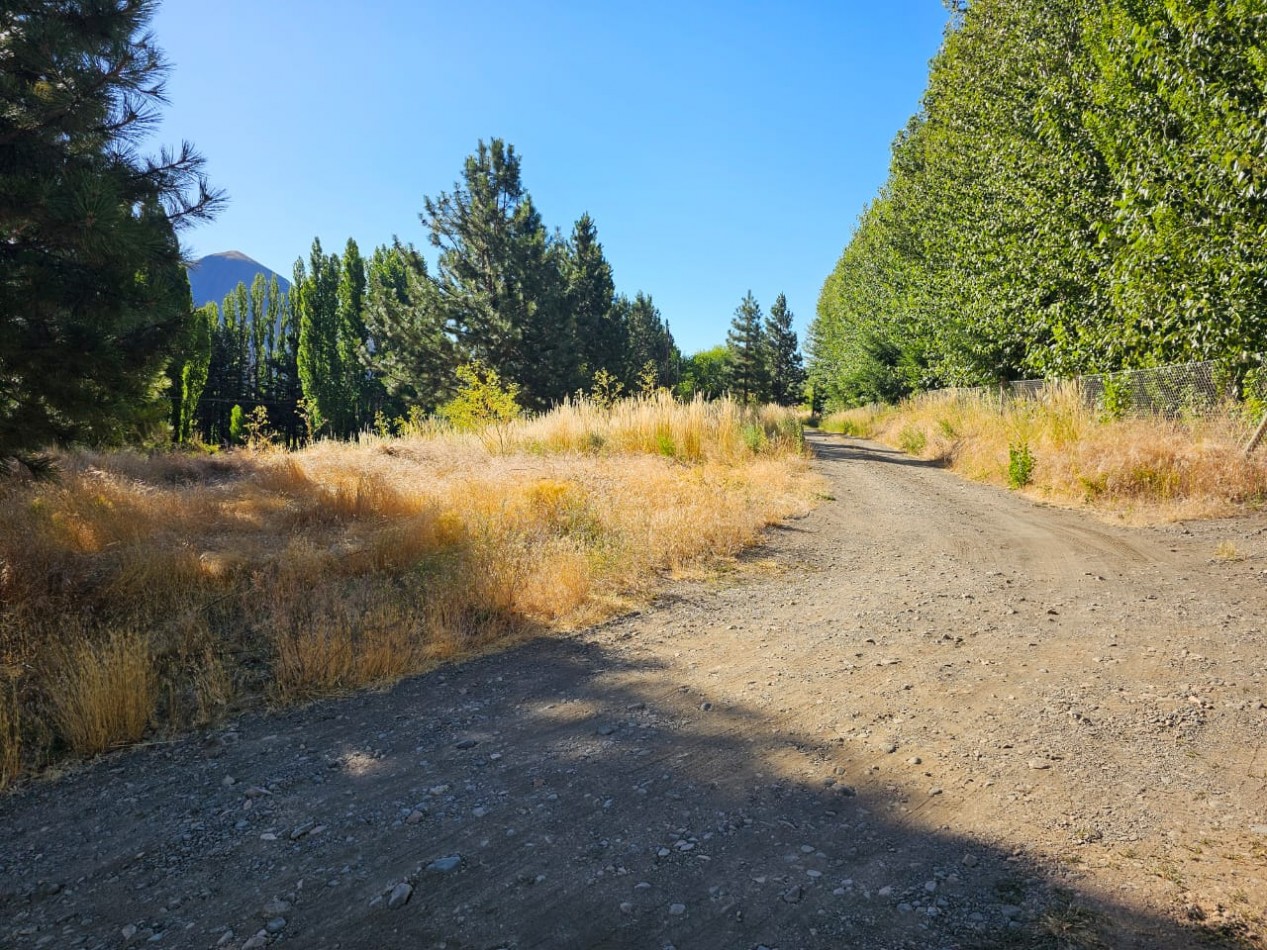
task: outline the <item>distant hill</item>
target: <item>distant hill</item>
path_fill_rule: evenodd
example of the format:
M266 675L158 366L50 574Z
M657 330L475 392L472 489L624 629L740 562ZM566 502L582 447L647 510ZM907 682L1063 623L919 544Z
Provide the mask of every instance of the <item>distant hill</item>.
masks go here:
M271 280L276 272L238 251L228 251L205 256L192 264L188 271L195 308L210 302L220 304L225 296L235 289L240 281L249 287L257 274L263 274L266 281ZM283 294L289 290L290 282L277 274Z

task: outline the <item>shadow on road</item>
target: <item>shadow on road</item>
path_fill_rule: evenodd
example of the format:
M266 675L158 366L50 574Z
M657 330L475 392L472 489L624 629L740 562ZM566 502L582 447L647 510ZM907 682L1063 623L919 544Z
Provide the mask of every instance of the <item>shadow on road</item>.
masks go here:
M1196 935L1170 921L1093 899L1022 852L1003 851L961 829L927 818L929 799L912 800L833 738L789 728L768 711L684 686L649 656L638 659L636 618L594 634L539 640L413 679L393 689L238 722L221 751L211 753L197 741L116 756L58 782L32 786L0 802L7 856L0 875L0 943L24 948L49 935L84 934L83 946L121 946L118 936L127 925L167 935L164 946L213 946L226 926L235 930L234 947L261 927L260 904L285 894L284 940L301 947L565 948L570 947L784 948L985 948L1189 947ZM406 905L392 910L380 898L402 880L414 888ZM36 852L45 853L38 880L15 875ZM428 869L446 855L460 858L454 870ZM777 694L777 675L754 687Z
M907 455L897 450L881 447L873 443L864 445L854 441L843 441L844 437L822 433L819 437L810 439L815 455L822 459L832 461L870 461L919 468L943 469L947 466L942 460L926 460Z

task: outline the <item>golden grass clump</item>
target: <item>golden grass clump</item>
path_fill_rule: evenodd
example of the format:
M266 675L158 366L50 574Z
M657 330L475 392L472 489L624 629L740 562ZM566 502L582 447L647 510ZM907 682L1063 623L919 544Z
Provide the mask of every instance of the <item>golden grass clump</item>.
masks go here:
M897 406L872 406L834 414L822 420L825 430L874 439L925 459L942 462L950 469L973 479L1019 488L1044 499L1068 505L1086 505L1141 523L1227 515L1267 501L1267 463L1262 454L1247 459L1241 451L1250 429L1235 407L1201 417L1149 416L1110 419L1089 404L1075 383L1050 385L1039 398L1007 400L983 394L932 393L913 398ZM1025 447L1034 461L1026 484L1019 484L1011 459Z
M772 406L755 412L729 399L706 401L699 397L686 404L675 401L666 391L644 397L624 400L608 407L587 399L574 400L536 418L515 421L506 428L504 444L507 451L536 451L553 454L571 452L595 454L652 454L689 461L710 460L724 462L744 461L756 452L782 453L800 448L800 426L793 411Z
M417 425L406 438L363 437L358 443L321 442L295 452L246 450L199 456L77 452L59 457L60 478L50 483L0 483L0 668L18 670L7 706L0 702L0 785L16 772L67 751L91 754L137 738L150 724L163 730L199 725L255 701L286 702L392 680L500 641L600 620L645 594L660 575L737 553L773 521L807 510L813 493L797 419L789 410L750 410L729 401L680 403L660 393L609 405L580 399L534 418L499 424L497 437Z
M61 737L73 752L90 755L139 740L148 726L156 704L156 677L149 643L142 635L128 631L117 631L101 642L84 641L56 650L49 696L53 720Z
M22 765L21 709L16 696L16 685L12 683L0 684L0 789L4 788L20 774Z

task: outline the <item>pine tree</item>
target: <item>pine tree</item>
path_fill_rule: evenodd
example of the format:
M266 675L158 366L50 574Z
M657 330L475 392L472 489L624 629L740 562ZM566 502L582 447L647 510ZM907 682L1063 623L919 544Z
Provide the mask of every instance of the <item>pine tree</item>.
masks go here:
M726 343L731 351L731 379L730 384L732 393L743 402L766 402L770 396L770 381L767 367L768 361L762 311L750 290L736 309Z
M403 414L415 407L426 412L433 411L448 398L457 364L452 341L446 333L438 291L428 273L425 260L415 248L397 241L391 246L377 248L370 262L365 317L370 340L364 359L393 402L387 407L390 414Z
M67 0L54 4L37 0L11 0L0 7L0 271L0 460L21 457L59 440L120 438L153 403L156 384L194 320L175 231L184 223L211 215L219 202L201 175L201 160L190 146L149 159L136 148L156 119L166 66L146 28L156 6L146 0Z
M643 375L649 367L653 373L656 386L672 388L679 381L681 357L669 327L650 296L639 291L632 301L622 295L618 297L613 308L614 318L624 325L628 343L625 355L623 381L628 392L639 390Z
M574 328L565 304L557 257L538 213L520 178L520 160L513 147L496 138L486 144L480 141L476 154L466 158L462 180L454 185L452 192L425 199L425 211L419 216L430 232L430 242L440 250L436 282L441 306L463 362L478 361L522 387L525 403L537 408L563 397L577 374Z
M778 405L789 406L798 405L802 400L806 376L796 334L792 328L793 315L788 309L785 295L780 293L766 318L764 328L764 345L767 361L770 400Z
M621 371L628 343L627 328L613 309L615 291L611 268L598 241L596 226L587 213L575 223L570 241L565 246L563 264L568 308L575 322L576 343L580 377L579 386L587 389L596 373L602 369L617 376Z

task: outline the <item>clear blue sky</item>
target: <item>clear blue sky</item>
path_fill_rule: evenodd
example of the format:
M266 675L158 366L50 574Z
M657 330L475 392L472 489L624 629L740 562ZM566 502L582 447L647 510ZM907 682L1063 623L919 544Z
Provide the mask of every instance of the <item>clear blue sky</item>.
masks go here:
M722 342L734 309L750 288L765 309L784 291L802 336L822 286L864 206L886 177L890 142L916 109L947 18L939 0L756 3L641 0L465 3L430 0L371 0L354 4L325 0L165 0L152 26L172 66L161 142L193 141L204 155L212 182L227 191L231 202L218 219L184 234L190 256L238 249L286 276L317 235L330 251L354 237L365 253L396 235L425 249L428 236L417 218L424 196L450 190L478 140L501 136L522 155L524 180L548 227L568 230L583 211L594 217L620 292L650 292L686 353Z

